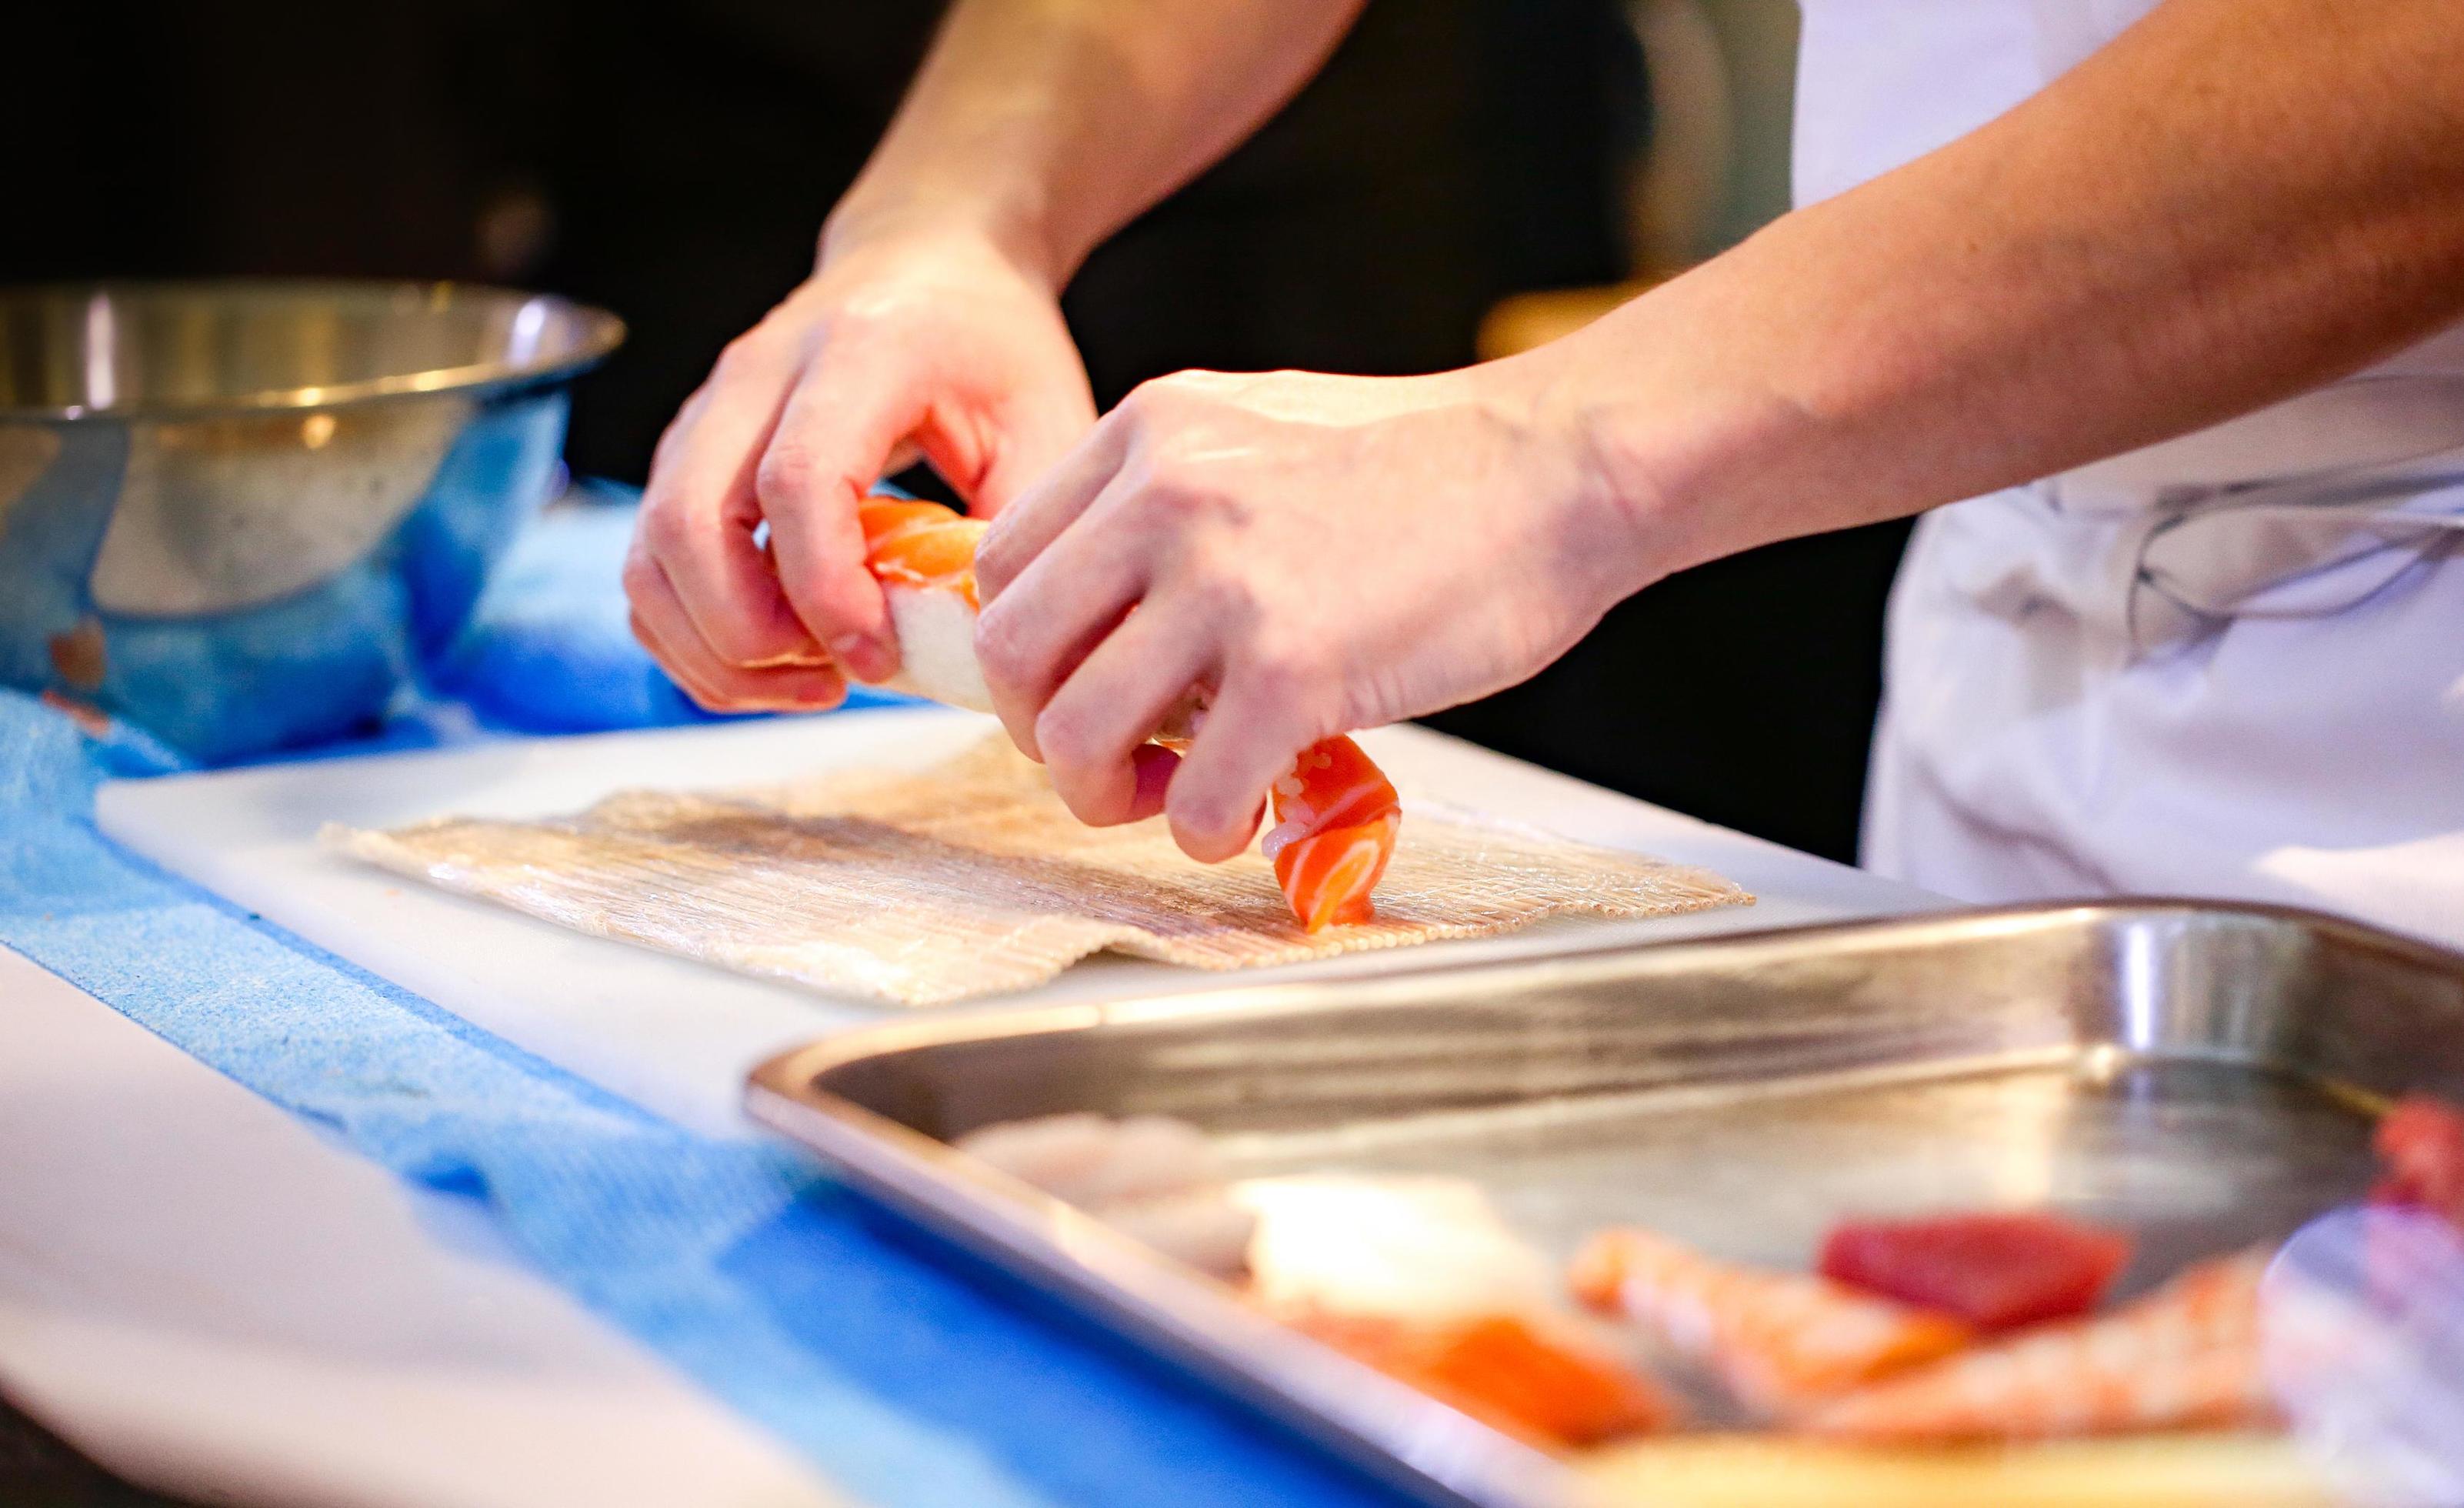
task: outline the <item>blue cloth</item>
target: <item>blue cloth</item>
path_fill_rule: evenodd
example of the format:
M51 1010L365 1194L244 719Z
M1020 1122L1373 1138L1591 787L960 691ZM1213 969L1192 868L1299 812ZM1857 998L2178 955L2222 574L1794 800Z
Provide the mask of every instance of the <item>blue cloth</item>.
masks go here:
M93 792L100 779L176 770L179 759L146 736L117 726L98 736L20 694L0 692L0 941L225 1074L414 1183L480 1202L535 1269L807 1456L848 1492L887 1506L1392 1504L1388 1491L836 1188L791 1147L691 1134L118 850L93 827ZM391 745L484 736L489 717L432 707ZM614 649L572 678L640 691ZM524 685L554 659L480 647L473 663L519 665ZM589 702L577 692L550 716L586 720Z
M692 724L729 719L698 708L671 683L631 634L627 605L616 585L634 520L633 491L603 482L583 482L517 539L499 564L462 634L434 657L428 671L429 695L410 701L377 728L271 759L309 759L454 744L496 734L561 734ZM848 710L905 703L912 699L857 686L847 696Z

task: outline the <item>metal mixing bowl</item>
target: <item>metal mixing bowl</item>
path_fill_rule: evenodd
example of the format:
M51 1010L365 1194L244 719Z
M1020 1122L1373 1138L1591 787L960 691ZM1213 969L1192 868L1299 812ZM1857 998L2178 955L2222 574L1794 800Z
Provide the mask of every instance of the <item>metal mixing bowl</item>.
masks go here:
M490 568L557 477L571 378L613 350L625 332L615 316L553 297L448 284L224 281L0 290L0 683L102 707L208 762L333 737L382 715L464 628Z

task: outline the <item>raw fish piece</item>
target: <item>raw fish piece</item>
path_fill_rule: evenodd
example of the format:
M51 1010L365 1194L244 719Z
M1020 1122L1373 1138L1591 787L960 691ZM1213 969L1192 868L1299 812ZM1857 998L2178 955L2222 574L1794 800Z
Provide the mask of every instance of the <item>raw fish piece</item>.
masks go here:
M1544 1315L1563 1301L1550 1261L1507 1226L1480 1186L1466 1180L1428 1175L1299 1174L1244 1180L1235 1195L1262 1220L1253 1251L1254 1289L1262 1302L1277 1312L1372 1315L1430 1326L1456 1324L1492 1313Z
M2092 1312L2130 1256L2128 1237L2043 1212L1986 1212L1898 1221L1849 1221L1835 1228L1826 1238L1818 1264L1821 1275L1862 1291L1953 1316L1981 1331L1997 1331Z
M1248 1270L1250 1245L1258 1223L1255 1214L1233 1202L1225 1188L1218 1185L1115 1202L1092 1211L1108 1225L1161 1253L1199 1271L1223 1278L1237 1277Z
M1244 1272L1256 1217L1233 1202L1221 1181L1212 1145L1199 1129L1169 1118L1149 1115L1117 1120L1090 1113L1075 1112L995 1124L962 1136L954 1143L959 1150L1103 1221L1161 1253L1216 1275L1230 1276Z
M1589 1240L1573 1264L1572 1286L1584 1302L1626 1316L1653 1329L1678 1350L1710 1364L1745 1403L1781 1415L1909 1366L1933 1361L1966 1345L1971 1332L1954 1320L1869 1296L1819 1276L1727 1265L1651 1232L1622 1228L1602 1232Z
M1580 1448L1664 1429L1678 1417L1674 1402L1657 1385L1586 1343L1541 1328L1518 1316L1495 1315L1439 1324L1323 1311L1300 1311L1281 1317L1298 1330L1498 1429L1547 1448Z
M2264 1256L2250 1253L2196 1266L2145 1297L2104 1316L2029 1330L1918 1369L1903 1371L1811 1412L1801 1423L1811 1433L1878 1442L2035 1439L2172 1429L2263 1426L2277 1420L2261 1357L2257 1299Z
M1274 782L1270 797L1276 823L1262 842L1295 918L1311 933L1334 924L1360 924L1375 918L1371 896L1392 856L1400 817L1398 797L1391 782L1351 739L1337 736L1306 749L1287 774Z

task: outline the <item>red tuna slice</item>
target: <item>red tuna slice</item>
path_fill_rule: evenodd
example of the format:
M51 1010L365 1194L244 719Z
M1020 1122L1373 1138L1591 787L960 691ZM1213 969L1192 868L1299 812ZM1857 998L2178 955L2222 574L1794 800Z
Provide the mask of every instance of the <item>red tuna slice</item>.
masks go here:
M2131 1254L2131 1241L2124 1235L2041 1212L1961 1214L1902 1221L1847 1221L1834 1228L1824 1242L1819 1268L1825 1277L1883 1297L1957 1317L1981 1331L1998 1331L2092 1312Z

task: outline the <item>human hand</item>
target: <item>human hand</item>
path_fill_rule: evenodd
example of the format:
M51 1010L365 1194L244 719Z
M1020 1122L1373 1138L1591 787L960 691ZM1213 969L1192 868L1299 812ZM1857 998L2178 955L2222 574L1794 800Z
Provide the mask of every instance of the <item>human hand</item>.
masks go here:
M831 245L815 275L727 350L666 432L657 450L624 576L636 635L695 701L714 710L809 709L836 704L848 676L877 681L896 673L896 651L879 587L867 569L854 507L877 478L920 453L981 514L994 514L1067 450L1095 419L1086 377L1049 287L980 235L898 232ZM767 522L767 551L756 543L756 529Z
M1542 369L1519 361L1419 378L1187 372L1140 387L996 524L978 552L978 654L1001 718L1022 748L1045 761L1069 807L1088 822L1109 825L1166 810L1180 847L1199 860L1221 860L1246 847L1269 784L1318 739L1443 708L1520 681L1563 653L1613 604L1668 566L1646 550L1635 509L1608 478ZM1196 687L1210 707L1184 759L1166 773L1158 752L1140 747Z

